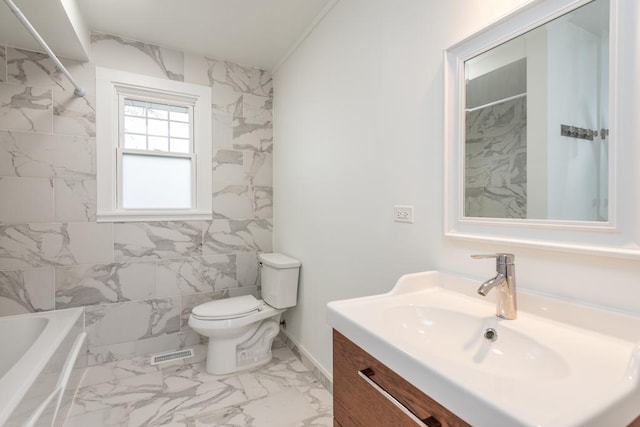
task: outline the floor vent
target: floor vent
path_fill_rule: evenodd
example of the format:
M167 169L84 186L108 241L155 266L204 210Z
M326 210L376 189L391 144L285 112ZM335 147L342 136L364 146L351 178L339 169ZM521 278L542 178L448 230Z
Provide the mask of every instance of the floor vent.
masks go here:
M151 365L155 365L166 362L189 358L193 357L194 354L193 349L183 349L185 350L172 351L174 352L160 354L152 356L151 361Z

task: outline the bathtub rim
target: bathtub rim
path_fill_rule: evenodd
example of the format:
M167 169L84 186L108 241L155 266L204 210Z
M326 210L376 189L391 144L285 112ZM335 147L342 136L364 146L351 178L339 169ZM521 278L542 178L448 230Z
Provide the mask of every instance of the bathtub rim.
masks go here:
M0 401L2 405L0 409L0 426L7 422L11 415L47 364L62 342L84 314L84 308L80 307L44 312L28 313L0 318L0 325L3 319L29 317L45 317L49 320L43 331L20 359L7 372L0 380ZM84 322L81 322L82 330L84 330Z

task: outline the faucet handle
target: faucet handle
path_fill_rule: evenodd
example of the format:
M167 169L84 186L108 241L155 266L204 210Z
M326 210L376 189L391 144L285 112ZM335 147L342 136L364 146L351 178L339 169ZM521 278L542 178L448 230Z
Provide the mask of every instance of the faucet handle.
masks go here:
M514 263L515 255L508 253L497 253L495 254L485 254L471 255L471 259L483 259L496 258L496 265L505 265Z

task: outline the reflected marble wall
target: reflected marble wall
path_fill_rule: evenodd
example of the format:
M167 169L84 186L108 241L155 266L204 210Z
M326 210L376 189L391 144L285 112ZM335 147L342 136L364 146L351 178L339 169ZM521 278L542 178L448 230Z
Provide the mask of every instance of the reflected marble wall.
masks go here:
M465 216L472 217L513 218L527 218L527 183L526 96L471 111L466 113L465 170Z
M109 35L93 34L91 62L61 59L88 94L83 98L74 97L73 88L45 54L0 45L0 245L0 315L85 306L90 363L95 364L197 344L201 338L185 324L191 307L209 300L247 294L260 295L257 253L272 251L272 82L269 72ZM95 70L99 66L212 87L213 182L214 220L134 223L96 223L96 152Z

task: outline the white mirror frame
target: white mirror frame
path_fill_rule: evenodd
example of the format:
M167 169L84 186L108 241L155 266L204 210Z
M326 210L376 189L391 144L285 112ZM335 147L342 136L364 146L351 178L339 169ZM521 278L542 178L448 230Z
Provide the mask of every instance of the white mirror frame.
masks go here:
M609 222L537 220L480 218L464 217L464 127L465 91L464 68L465 61L585 4L593 0L534 0L449 48L445 52L445 87L444 230L445 237L552 249L570 252L597 254L616 257L640 259L640 21L640 0L610 0L609 119L610 124L609 147Z

